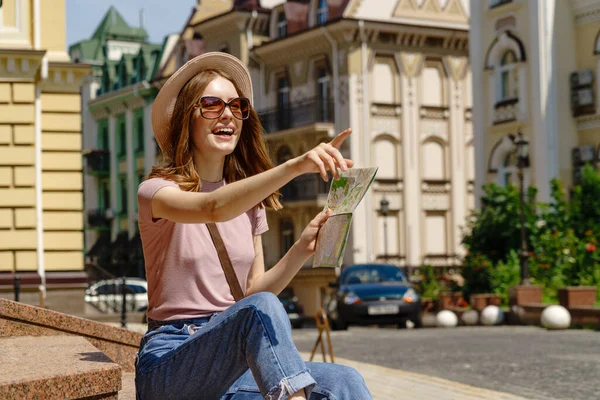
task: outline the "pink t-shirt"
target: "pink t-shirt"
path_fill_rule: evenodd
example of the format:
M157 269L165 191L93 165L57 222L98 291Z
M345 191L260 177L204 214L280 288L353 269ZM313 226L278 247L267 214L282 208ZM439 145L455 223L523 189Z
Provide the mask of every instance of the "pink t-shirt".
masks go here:
M167 320L206 316L218 311L222 311L235 303L220 263L217 252L205 224L178 223L165 219L152 219L151 200L158 190L166 186L179 187L176 183L160 178L152 178L141 183L138 189L138 221L145 262L149 304L147 313L150 318L157 320ZM250 210L229 221L216 224L222 237L241 287L245 291L249 271L255 257L253 236L260 235L268 230L266 215L264 208L255 207ZM210 192L224 185L224 181L218 183L202 182L202 192Z

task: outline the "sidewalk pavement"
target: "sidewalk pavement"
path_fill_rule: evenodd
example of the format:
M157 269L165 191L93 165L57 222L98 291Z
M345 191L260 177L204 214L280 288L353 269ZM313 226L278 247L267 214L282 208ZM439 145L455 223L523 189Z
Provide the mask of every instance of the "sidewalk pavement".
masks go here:
M479 388L443 379L415 373L345 359L336 357L334 361L338 364L346 365L354 368L362 374L374 400L395 400L399 399L422 400L527 400L526 398L509 394ZM310 353L301 353L304 360L309 361ZM320 361L318 353L313 360Z
M336 357L336 363L353 367L363 376L374 400L396 400L402 398L413 400L527 400L526 398L510 394L484 389L439 378L425 375ZM146 324L129 323L128 329L144 334L146 330ZM309 360L311 354L302 352L301 355L305 361ZM129 392L134 393L134 389L131 385L126 385ZM317 361L321 360L320 354L316 353L314 360ZM108 323L114 326L120 326L120 323ZM133 382L133 376L125 378ZM129 397L120 397L124 399Z

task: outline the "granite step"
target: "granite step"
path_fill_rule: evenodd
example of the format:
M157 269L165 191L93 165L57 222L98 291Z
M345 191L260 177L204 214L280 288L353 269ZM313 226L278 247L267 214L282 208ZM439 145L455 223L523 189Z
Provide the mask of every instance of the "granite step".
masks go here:
M0 338L0 399L34 398L39 400L48 399L82 399L86 398L103 399L117 399L122 386L121 377L122 371L120 367L83 337L59 335L61 336L17 336Z

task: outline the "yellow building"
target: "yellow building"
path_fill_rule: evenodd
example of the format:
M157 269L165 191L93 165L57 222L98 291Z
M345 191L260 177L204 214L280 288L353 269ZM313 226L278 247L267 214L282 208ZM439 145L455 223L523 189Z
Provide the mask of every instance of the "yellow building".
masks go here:
M13 299L12 291L15 273L19 275L22 289L21 301L69 312L80 312L83 308L83 289L87 280L83 270L83 218L80 83L89 72L89 66L72 64L66 50L66 16L64 0L45 1L5 0L0 3L0 296ZM81 301L65 300L69 293Z
M552 0L536 1L514 0L471 0L471 57L475 106L473 119L476 139L476 186L478 191L485 182L495 182L501 185L516 183L516 159L512 137L520 131L529 142L530 167L525 170L525 185L534 184L539 188L538 198L543 201L549 201L551 178L560 178L567 188L577 183L582 165L597 162L600 143L600 104L598 100L600 92L600 2L587 0Z

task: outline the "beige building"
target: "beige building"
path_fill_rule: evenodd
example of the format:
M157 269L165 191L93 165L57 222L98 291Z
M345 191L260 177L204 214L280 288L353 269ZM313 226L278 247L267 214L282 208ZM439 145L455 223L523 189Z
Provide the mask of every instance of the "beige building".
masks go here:
M415 267L427 263L440 266L459 265L461 229L473 204L473 184L474 174L471 117L471 95L468 44L469 15L467 2L458 0L402 0L338 1L312 0L277 2L271 11L266 32L270 40L251 49L250 66L254 70L257 101L274 161L278 163L300 154L348 127L355 131L344 151L361 167L378 166L379 170L375 182L355 213L344 264L371 262L390 262L399 266ZM299 178L283 188L284 210L269 214L270 230L265 237L267 264L272 266L299 236L306 225L324 206L329 184L323 184L317 176ZM322 304L327 280L334 278L333 271L305 268L291 283L311 313ZM381 214L382 199L388 200L390 210L387 217Z
M379 173L372 188L356 211L344 264L388 261L400 266L417 266L426 263L443 266L457 265L460 253L461 228L473 204L474 168L471 123L471 93L468 57L469 4L462 0L394 0L226 1L201 1L198 9L189 19L171 56L156 80L162 82L191 56L206 51L227 51L247 63L253 77L255 104L265 128L265 137L275 164L300 154L348 127L355 131L343 151L362 167L379 166ZM274 265L294 242L311 219L323 208L329 185L316 176L302 176L282 189L284 210L267 214L270 228L263 239L267 267ZM322 305L329 281L336 277L332 269L312 269L308 264L290 284L311 316ZM390 213L384 220L379 203L384 198L390 202Z
M476 134L476 188L487 182L502 184L517 183L514 147L509 135L515 135L520 129L529 142L530 167L525 170L525 184L532 183L539 188L539 200L548 201L550 192L550 180L556 177L561 179L567 188L578 182L582 164L597 162L600 148L600 108L598 100L600 92L600 35L600 2L592 0L552 0L536 1L514 0L471 0L471 60L473 72L474 102L477 106L474 111L474 127Z
M83 231L80 83L89 72L89 66L72 64L66 51L65 0L52 1L52 6L40 0L3 0L0 9L0 295L12 299L14 275L19 273L22 288L21 301L74 312L79 311L61 301L65 289L77 288L78 298L82 300L86 279L83 269ZM76 303L82 309L83 301Z

